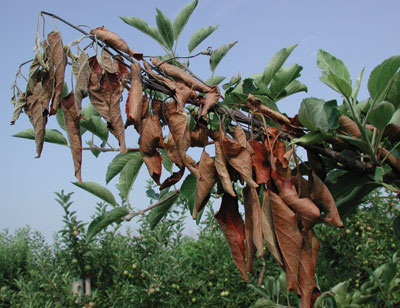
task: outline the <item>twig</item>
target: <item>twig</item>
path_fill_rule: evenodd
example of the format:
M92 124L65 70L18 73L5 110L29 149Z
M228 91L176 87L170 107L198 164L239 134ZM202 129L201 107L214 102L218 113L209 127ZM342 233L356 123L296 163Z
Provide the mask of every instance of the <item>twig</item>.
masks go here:
M117 148L105 148L94 146L90 146L92 147L83 147L82 150L87 150L105 152L116 152L120 150ZM127 148L128 152L130 152L139 151L139 148Z

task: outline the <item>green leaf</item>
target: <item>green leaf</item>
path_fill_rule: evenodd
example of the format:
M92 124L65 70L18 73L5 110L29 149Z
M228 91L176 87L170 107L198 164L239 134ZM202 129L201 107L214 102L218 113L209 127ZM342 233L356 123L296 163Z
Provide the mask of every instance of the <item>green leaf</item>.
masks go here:
M339 78L342 79L351 85L350 74L347 68L341 60L333 56L327 52L323 50L319 50L317 57L317 64L319 68L323 71L323 75L328 76L330 72L331 72Z
M119 207L111 210L100 216L99 216L92 220L88 227L86 235L86 242L88 242L93 238L100 232L105 229L110 225L116 222L120 222L123 218L124 217L129 214L129 210L125 207Z
M226 93L232 92L229 90L233 90L233 87L237 85L241 80L241 78L240 74L237 76L232 77L230 81L222 86L223 89L226 90Z
M62 130L66 131L65 123L64 114L62 110L62 108L58 108L56 115L56 119L58 124Z
M277 101L285 97L292 95L296 93L303 92L307 92L308 90L307 86L297 80L293 80L293 81L289 83L285 89L283 90L279 96L276 101Z
M393 222L393 229L395 234L399 241L400 239L400 215L396 217Z
M141 159L140 152L135 151L133 152L129 152L124 154L120 154L116 155L109 165L107 169L106 176L106 182L107 184L118 174L122 171L125 166L131 159L136 160Z
M129 160L126 163L122 169L120 173L119 179L119 183L118 188L121 193L122 197L128 200L129 193L131 190L133 184L139 172L143 162L140 152L132 152L135 153L131 155Z
M157 12L156 19L158 30L164 42L166 47L170 50L172 50L174 42L174 32L172 24L170 20L161 10L157 9L156 8Z
M400 72L397 72L392 82L392 84L387 95L386 100L389 101L395 105L396 110L400 108Z
M87 119L95 116L99 117L101 116L97 110L96 110L91 102L89 102L89 104L83 109L81 113L82 117Z
M273 78L273 77L276 73L282 66L286 60L292 52L297 46L297 44L295 44L286 47L277 52L273 57L267 64L265 67L264 72L262 77L262 81L265 87L268 87Z
M352 95L351 96L355 102L358 96L359 91L361 83L365 68L363 68L359 75L357 79L354 87L352 91Z
M179 195L175 191L171 191L164 195L161 200L164 200L159 202L161 203L151 210L150 215L149 213L150 227L152 229L154 229L163 217L167 215L169 211L177 199ZM171 197L171 196L175 194L175 196ZM168 199L170 197L172 198Z
M141 19L136 17L120 17L123 21L152 38L162 45L164 45L163 39L157 29L152 26L149 26L148 23Z
M400 54L387 59L381 63L381 64L374 68L370 75L368 82L368 89L371 97L374 101L379 102L384 100L391 86L392 82L395 78L398 70L400 66Z
M196 188L197 178L191 172L185 179L182 184L180 190L181 195L187 200L187 204L191 214L192 215L195 202L196 192Z
M108 140L109 131L105 122L103 122L99 116L91 116L93 117L86 118L82 118L80 122L81 127L91 132L105 142Z
M71 183L82 189L98 197L104 201L115 207L118 205L112 193L105 187L97 183L93 182L73 182Z
M162 159L162 163L165 169L171 173L172 173L173 168L173 164L169 157L168 157L167 153L167 149L162 149L161 152Z
M373 107L373 108L369 114L368 119L369 122L378 129L382 130L388 125L392 118L395 111L394 107L390 102L384 101Z
M179 13L174 20L173 24L173 28L175 40L177 40L180 34L187 23L198 3L198 0L194 0L194 1L186 5Z
M311 132L299 138L296 138L292 139L289 145L290 145L298 143L305 145L319 143L330 137L329 135L324 134L319 131L311 131Z
M276 100L289 84L300 76L300 73L303 68L297 64L293 64L293 65L286 67L280 68L273 77L269 90L270 90L270 96L275 100Z
M397 109L397 110L393 115L390 121L390 124L395 124L400 125L400 109Z
M68 145L67 139L63 136L61 132L55 129L46 129L45 134L45 139L44 137L45 142L47 142L62 145ZM25 130L17 133L12 136L14 137L35 140L35 133L34 129L27 129Z
M188 46L188 50L190 54L191 54L194 49L201 43L210 35L216 30L218 29L218 25L214 26L209 26L201 28L194 33L191 37Z
M328 75L324 74L320 77L320 80L337 92L343 95L344 97L349 98L352 94L352 87L350 82L340 77L333 72L329 71Z
M312 131L319 130L326 133L331 129L337 128L339 122L338 117L336 106L336 101L332 101L326 102L324 100L315 98L307 98L302 101L299 112L299 120L302 125L306 127Z
M220 47L214 51L213 52L210 57L210 68L213 73L220 62L225 56L228 52L238 41L236 41L226 45L224 45Z
M242 89L243 89L243 93L246 94L257 92L258 88L255 83L253 79L251 78L247 78L243 80Z
M227 78L223 76L218 76L218 75L216 76L212 76L211 78L207 79L206 83L211 86L215 86L219 84L224 80Z

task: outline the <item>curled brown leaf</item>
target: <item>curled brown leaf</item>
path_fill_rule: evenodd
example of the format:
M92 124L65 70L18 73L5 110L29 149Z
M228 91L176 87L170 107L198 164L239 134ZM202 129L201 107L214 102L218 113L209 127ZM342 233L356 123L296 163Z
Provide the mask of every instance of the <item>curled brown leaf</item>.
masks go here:
M254 149L254 153L252 156L252 162L253 168L255 171L256 180L257 184L267 184L270 178L269 153L266 148L263 144L255 140L253 140L249 142L253 149Z
M341 115L339 119L340 125L339 130L343 131L343 132L352 136L355 138L357 138L361 136L361 133L356 123L351 119L345 115Z
M142 83L140 67L139 63L135 62L130 65L131 75L131 86L129 92L128 98L126 104L126 108L127 120L133 122L135 128L139 133L141 130L142 106Z
M208 143L208 130L206 127L198 126L196 127L191 132L190 130L191 143L191 147L205 147Z
M224 191L234 197L236 197L236 194L233 188L232 182L230 177L226 163L226 160L222 150L220 142L217 139L214 143L215 149L215 165L219 180L220 180Z
M261 113L276 122L283 124L290 124L290 122L289 118L282 114L274 110L273 110L262 104L261 100L251 94L249 94L247 100L249 106L252 111L257 111Z
M201 106L201 108L199 114L204 120L206 120L208 112L210 109L211 108L217 103L221 96L219 89L217 86L213 86L209 92L205 95L204 103Z

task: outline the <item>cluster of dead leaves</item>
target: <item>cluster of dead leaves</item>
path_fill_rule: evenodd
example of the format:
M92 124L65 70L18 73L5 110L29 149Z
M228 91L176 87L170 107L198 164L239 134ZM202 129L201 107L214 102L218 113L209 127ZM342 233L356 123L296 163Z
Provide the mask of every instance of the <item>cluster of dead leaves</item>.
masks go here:
M61 105L70 142L74 163L76 177L81 181L82 145L80 127L82 99L88 96L93 106L106 121L110 131L118 140L121 154L127 152L125 129L132 124L140 136L139 148L150 175L162 189L177 183L182 177L186 168L197 177L195 202L192 214L194 218L206 206L215 183L222 198L221 208L215 216L229 244L234 261L244 280L249 280L248 272L254 275L253 264L255 256L264 257L264 244L286 272L287 287L301 297L303 308L311 307L315 296L318 292L314 278L319 243L312 229L316 223L325 222L341 228L342 224L335 203L329 191L316 172L310 172L307 180L300 176L292 177L288 161L293 153L280 139L280 131L274 127L266 128L261 140L251 140L239 124L232 131L226 132L222 120L219 131L210 131L205 124L208 111L217 103L221 96L217 86L211 87L202 83L180 68L156 58L151 59L152 65L144 60L140 54L132 50L118 35L101 27L91 31L102 41L142 62L144 67L134 60L128 69L121 57L112 57L104 49L100 55L91 57L83 50L77 55L73 54L68 46L63 47L59 32L52 32L42 44L44 53L38 53L31 66L27 90L19 95L16 106L17 113L23 108L34 126L37 151L39 157L42 150L48 114L55 114ZM251 111L261 113L283 127L290 127L291 123L287 117L264 106L253 95L248 96L248 105ZM145 89L143 83L143 73L150 80L163 85L174 93L173 98L165 102L152 98ZM71 59L73 73L76 79L75 89L61 100L67 58ZM168 157L177 166L178 170L161 182L162 165L161 149L166 149ZM190 132L188 114L184 106L188 103L198 105L200 109L195 129ZM233 183L240 181L243 185L244 221L239 211L239 198ZM186 152L193 146L203 147L203 152L198 163ZM129 92L125 106L127 121L123 123L120 105L125 87ZM208 144L214 145L215 157L211 158L205 149ZM168 134L163 134L162 126L168 125Z

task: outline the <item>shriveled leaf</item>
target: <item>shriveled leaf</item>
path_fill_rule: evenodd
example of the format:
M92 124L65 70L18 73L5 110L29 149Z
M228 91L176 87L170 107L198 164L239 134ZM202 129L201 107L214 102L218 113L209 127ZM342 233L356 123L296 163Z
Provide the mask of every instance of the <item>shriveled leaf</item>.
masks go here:
M194 49L199 45L210 35L216 30L218 29L218 25L214 26L209 26L198 29L191 37L188 46L188 50L190 54L191 54Z
M174 172L167 178L161 183L160 187L160 191L173 185L180 181L184 174L185 168L186 167L183 167L178 170L179 171Z
M228 243L231 253L233 259L241 275L244 280L249 281L245 268L245 228L243 220L239 212L238 207L238 201L237 197L233 197L230 195L225 193L222 197L221 205L219 211L215 214L215 218L219 224L224 235Z
M273 57L267 64L264 70L264 72L262 78L262 82L264 86L265 87L269 87L268 86L271 82L274 76L281 67L292 52L297 46L297 44L293 45L291 45L284 48L277 52Z
M200 160L199 166L200 176L196 183L196 195L195 204L193 210L192 216L195 220L197 217L197 213L201 212L204 207L207 203L210 197L212 187L213 187L216 181L216 172L213 159L209 155L204 149L203 151Z
M13 97L12 101L14 105L14 110L11 121L11 125L14 125L15 123L22 111L27 102L26 99L26 93L19 93L18 97L15 100L15 97Z
M272 203L271 203L268 191L264 189L263 194L261 217L261 221L263 237L265 241L267 247L269 251L276 261L283 267L284 263L282 257L278 244L275 232L273 217Z
M141 124L140 126L142 115L142 95L143 88L142 90L141 69L139 63L136 62L131 64L130 68L131 72L131 86L129 92L128 98L126 103L126 107L127 119L133 122L135 128L139 133L141 130Z
M379 103L380 101L384 100L389 91L390 87L396 76L397 71L399 70L400 64L400 55L396 55L385 60L381 64L374 68L370 75L368 82L368 88L371 98Z
M115 207L118 205L115 199L113 194L105 187L95 182L74 182L71 184L73 184L82 189L98 197L104 201Z
M129 198L129 194L132 188L132 186L139 172L143 162L142 158L139 152L134 152L130 157L130 158L124 165L121 171L120 170L119 183L118 188L121 193L122 197L128 200Z
M75 172L75 176L79 182L82 182L81 174L82 156L82 142L80 124L80 117L75 107L74 100L74 96L72 92L68 96L61 101L61 108L63 112L66 129L68 134L71 151L73 159Z
M339 129L345 133L352 136L352 137L357 138L361 136L361 134L360 130L355 122L351 119L345 115L341 115L339 119L340 125Z
M251 94L249 94L247 98L247 102L249 106L252 111L258 111L274 121L284 124L284 123L289 124L290 120L284 115L279 112L272 109L263 104L262 100L261 100L257 97Z
M164 45L162 38L160 34L156 28L152 26L149 26L148 23L141 19L136 17L120 17L122 20L131 26L151 37L162 45Z
M229 45L224 45L220 47L214 51L213 52L210 57L210 68L213 73L220 62L226 55L228 52L238 41L235 41L228 44Z
M215 140L214 144L215 148L215 165L219 180L220 180L224 191L234 197L236 197L236 194L233 188L232 182L228 171L227 164L225 157L222 150L220 141L216 140Z
M44 141L47 142L62 145L68 145L67 141L61 132L55 129L46 129L45 132ZM13 135L13 137L35 140L35 133L34 129L27 129L25 130Z
M100 216L99 216L92 220L88 227L86 235L86 242L90 242L90 240L94 238L97 234L106 229L111 224L120 222L125 216L129 214L129 210L125 207L119 207L111 210L107 212Z
M191 147L205 147L208 143L208 131L210 131L206 128L201 126L197 126L196 128L190 131L191 143Z
M200 112L200 117L203 117L201 118L206 119L208 114L208 111L217 103L221 96L219 89L217 86L215 86L211 88L211 89L206 95L204 101L205 102L201 105Z
M125 166L130 160L137 161L141 160L141 157L140 152L136 151L137 152L130 152L123 154L119 154L116 156L114 158L108 166L106 174L106 183L108 183L117 175L122 171Z
M162 199L156 207L152 209L149 215L150 216L149 221L150 219L150 228L153 229L155 228L162 218L166 216L171 208L177 200L179 195L176 191L172 191L165 194L162 198Z
M62 98L62 94L64 86L64 80L66 61L66 55L64 54L63 45L60 32L58 31L53 31L48 34L48 40L51 50L53 63L55 68L54 83L54 92L52 96L52 102L50 114L56 114L57 110Z
M82 106L82 99L88 96L88 89L91 72L89 65L89 58L86 52L82 52L79 56L78 62L75 64L77 73L76 78L76 83L74 92L75 102L74 100L76 110L78 111L78 114L81 114Z
M173 26L170 20L161 10L157 9L156 8L157 13L156 18L157 27L160 34L166 47L171 51L174 43L174 31Z
M143 55L129 48L129 47L125 41L115 33L108 30L103 26L98 28L90 30L90 34L95 35L100 39L102 40L113 47L122 51L130 55L138 60L141 60Z
M198 3L198 0L195 0L185 6L178 14L174 20L173 25L173 26L174 37L176 41L179 37L183 29L187 23Z
M252 175L252 161L251 156L248 150L242 146L235 140L229 137L221 130L220 133L220 141L223 153L226 159L233 168L241 174L243 178L250 187L256 188L258 187L257 183L253 180Z
M266 148L263 144L255 140L253 140L249 142L253 149L254 149L254 153L252 156L252 164L255 171L257 184L267 184L270 178L269 153Z
M282 255L285 267L287 285L287 289L293 291L297 294L299 294L298 279L299 266L301 249L303 241L303 238L298 228L297 223L296 215L282 200L278 195L269 190L269 196L272 204L274 225L277 239Z

